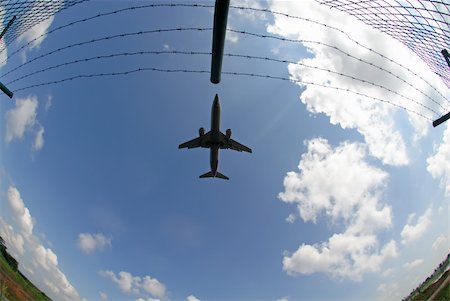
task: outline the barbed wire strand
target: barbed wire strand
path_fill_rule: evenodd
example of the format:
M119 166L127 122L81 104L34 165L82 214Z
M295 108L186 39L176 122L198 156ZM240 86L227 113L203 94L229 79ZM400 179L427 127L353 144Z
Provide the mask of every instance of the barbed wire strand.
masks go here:
M75 64L88 62L94 60L109 59L119 57L123 57L140 55L153 54L155 55L164 54L200 55L211 55L211 52L188 51L167 50L163 51L145 51L127 52L95 56L75 60L51 66L22 76L6 83L7 86L34 75L49 71L55 69ZM401 94L391 89L376 83L332 70L310 65L304 63L281 59L259 56L246 55L242 54L225 53L224 56L248 59L251 60L260 60L288 64L293 64L330 73L364 83L387 91L412 102L440 116L439 112L407 96ZM435 102L434 100L424 93L416 88L411 86L430 100Z
M423 81L443 98L450 102L445 96L420 75L416 73L409 68L399 63L377 51L359 42L343 30L333 26L308 18L275 11L269 9L238 6L231 5L230 8L233 9L245 10L263 13L270 13L288 18L300 20L313 23L336 31L346 36L351 41L357 45L373 53L406 70ZM27 43L17 50L11 53L8 57L9 58L36 41L57 31L77 24L89 21L106 16L115 15L120 13L142 9L151 8L168 7L173 8L178 7L201 8L214 8L214 5L198 4L174 3L161 3L159 4L150 4L135 6L119 9L113 11L102 13L89 17L74 21L64 25L60 26L40 35ZM0 63L1 64L5 63L6 59Z
M91 78L109 76L122 76L145 71L149 71L169 73L184 73L209 74L210 70L199 70L177 69L169 69L150 67L142 67L140 68L117 72L82 74L61 79L35 84L17 89L14 91L17 92L39 87L52 85L84 78ZM370 99L386 103L421 117L429 121L434 120L412 109L410 109L402 105L391 102L387 100L375 97L345 88L337 87L324 84L298 80L287 77L282 77L264 74L260 74L241 72L234 72L224 71L221 73L227 75L240 76L253 77L271 79L293 82L300 83L306 85L313 85L346 92Z

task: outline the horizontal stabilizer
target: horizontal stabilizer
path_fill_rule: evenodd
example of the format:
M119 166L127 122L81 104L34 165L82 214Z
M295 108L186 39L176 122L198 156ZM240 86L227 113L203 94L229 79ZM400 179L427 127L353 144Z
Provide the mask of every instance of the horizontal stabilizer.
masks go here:
M199 178L209 178L214 177L211 171L208 172L199 176ZM230 179L226 176L218 172L217 171L216 175L217 178L226 179L224 180L228 180Z

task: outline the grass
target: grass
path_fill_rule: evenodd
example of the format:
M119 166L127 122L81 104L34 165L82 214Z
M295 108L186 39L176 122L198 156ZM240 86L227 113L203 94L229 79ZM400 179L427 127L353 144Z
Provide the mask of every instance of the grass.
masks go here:
M33 300L40 301L50 301L52 300L48 297L26 278L17 271L13 270L4 257L0 252L0 269L4 271L11 279L13 279L17 286L23 289ZM12 301L17 300L11 295L11 291L12 290L8 289L9 294L8 298Z

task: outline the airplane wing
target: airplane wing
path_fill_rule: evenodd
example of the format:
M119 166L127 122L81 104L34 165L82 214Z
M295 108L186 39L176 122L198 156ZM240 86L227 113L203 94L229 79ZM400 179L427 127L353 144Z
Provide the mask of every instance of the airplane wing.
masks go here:
M252 150L248 147L230 138L229 141L229 148L233 150L240 151L240 152L243 151L247 152L252 153Z
M221 132L223 141L225 141L224 145L220 148L230 149L241 152L243 151L247 152L252 153L252 150L248 147L230 138L231 139L226 138L226 135L225 135L222 133Z
M179 149L184 148L190 148L188 149L199 147L201 146L201 139L202 138L198 137L186 142L179 145Z

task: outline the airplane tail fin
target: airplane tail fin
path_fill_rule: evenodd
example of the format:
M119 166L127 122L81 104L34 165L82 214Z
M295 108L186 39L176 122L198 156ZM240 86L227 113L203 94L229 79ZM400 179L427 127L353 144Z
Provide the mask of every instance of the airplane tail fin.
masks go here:
M211 171L208 172L199 176L199 178L208 178L215 177L213 176ZM224 180L229 180L229 178L228 177L224 175L219 172L217 172L216 175L217 178L226 179Z

